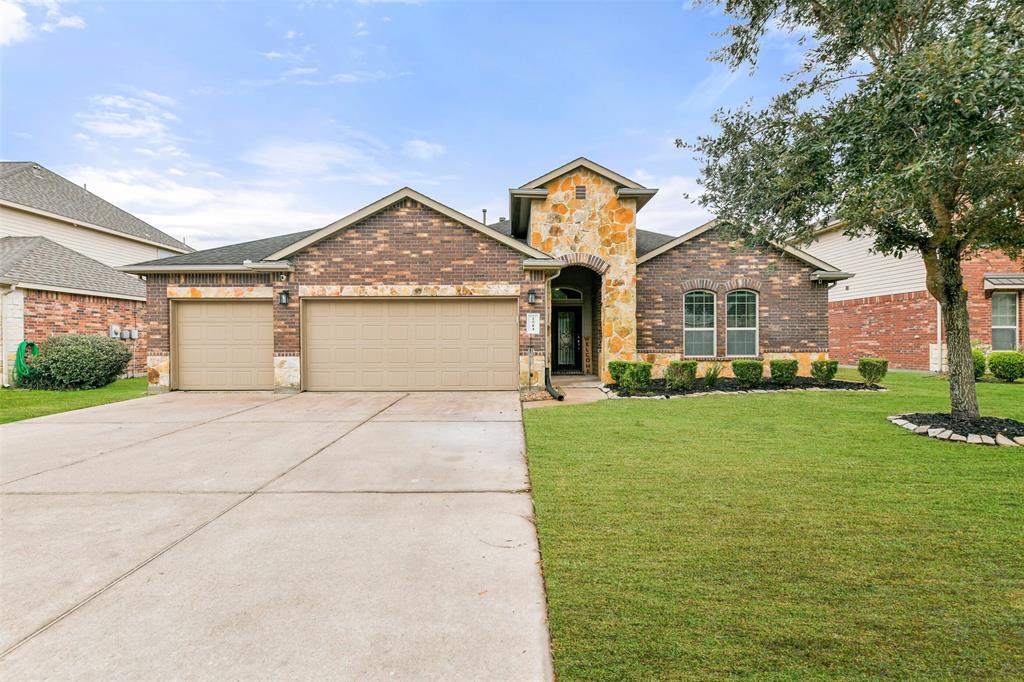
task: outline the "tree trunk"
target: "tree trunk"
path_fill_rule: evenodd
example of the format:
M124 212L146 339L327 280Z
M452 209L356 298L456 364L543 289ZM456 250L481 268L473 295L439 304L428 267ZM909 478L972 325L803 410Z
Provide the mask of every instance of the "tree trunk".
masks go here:
M950 254L927 254L925 259L929 290L939 301L941 305L947 351L951 412L952 417L963 419L975 419L980 417L975 384L967 304L967 292L963 285L960 253Z

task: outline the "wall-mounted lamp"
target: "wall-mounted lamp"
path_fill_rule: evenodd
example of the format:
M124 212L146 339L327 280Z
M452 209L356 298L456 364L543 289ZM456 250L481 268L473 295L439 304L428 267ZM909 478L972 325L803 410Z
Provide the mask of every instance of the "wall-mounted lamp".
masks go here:
M282 305L288 305L290 297L289 291L285 289L280 291L279 296L279 303Z
M528 304L533 305L536 303L537 297L537 293L535 289L530 289L527 293L527 300Z

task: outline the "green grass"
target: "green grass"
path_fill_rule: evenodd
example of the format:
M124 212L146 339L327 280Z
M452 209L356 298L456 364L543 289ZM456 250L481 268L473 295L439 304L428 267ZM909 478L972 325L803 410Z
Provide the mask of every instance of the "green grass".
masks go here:
M147 381L145 377L119 380L103 388L77 391L47 391L18 389L14 388L0 390L0 423L7 423L62 412L141 397L145 395L147 390Z
M941 442L908 433L884 420L894 413L949 410L944 379L893 371L884 380L888 393L803 393L707 396L676 400L621 400L524 412L557 673L560 680L660 680L738 677L774 680L1024 678L1024 448L992 448ZM1013 385L983 383L977 388L984 414L1024 419L1024 382Z

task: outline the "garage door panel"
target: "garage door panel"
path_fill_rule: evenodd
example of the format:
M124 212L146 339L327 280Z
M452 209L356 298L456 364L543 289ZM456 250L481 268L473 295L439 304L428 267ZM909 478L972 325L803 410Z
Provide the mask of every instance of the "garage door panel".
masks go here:
M307 301L303 302L305 387L309 390L429 390L512 389L516 386L518 343L518 304L516 300L465 299L375 300Z
M272 308L270 302L223 302L199 301L176 303L174 336L176 373L178 388L186 390L265 390L273 388L273 341Z

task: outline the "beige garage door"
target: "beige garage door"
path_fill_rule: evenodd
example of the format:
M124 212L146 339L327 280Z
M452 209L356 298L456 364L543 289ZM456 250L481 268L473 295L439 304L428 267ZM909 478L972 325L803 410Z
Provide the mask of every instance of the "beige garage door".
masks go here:
M202 302L175 302L175 363L178 388L185 390L264 390L273 388L272 304L268 301L202 301Z
M517 300L483 299L364 299L323 301L307 300L303 304L305 389L310 390L450 390L515 389L517 382L518 328Z

